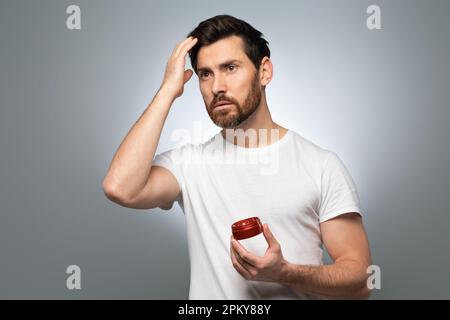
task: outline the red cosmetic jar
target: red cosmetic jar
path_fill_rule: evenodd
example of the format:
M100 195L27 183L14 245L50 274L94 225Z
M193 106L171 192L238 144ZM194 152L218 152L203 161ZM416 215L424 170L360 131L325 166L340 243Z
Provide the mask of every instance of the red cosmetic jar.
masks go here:
M263 232L263 229L262 224L259 218L257 217L253 217L238 221L232 224L232 233L234 238L238 240L240 240L250 238L255 236Z

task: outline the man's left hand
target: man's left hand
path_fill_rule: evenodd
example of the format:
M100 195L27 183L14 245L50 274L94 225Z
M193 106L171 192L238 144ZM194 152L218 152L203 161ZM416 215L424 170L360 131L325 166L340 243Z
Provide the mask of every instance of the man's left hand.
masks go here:
M270 230L267 224L263 224L263 234L268 244L268 247L264 256L261 257L254 254L245 249L238 241L231 236L230 252L232 263L235 269L247 280L271 282L282 282L284 272L288 264L286 260L284 260L280 245Z

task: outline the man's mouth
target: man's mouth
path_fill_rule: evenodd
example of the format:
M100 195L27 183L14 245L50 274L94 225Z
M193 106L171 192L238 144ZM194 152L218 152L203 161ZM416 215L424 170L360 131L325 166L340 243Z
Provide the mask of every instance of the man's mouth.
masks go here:
M227 109L233 105L233 103L228 101L222 101L220 102L215 105L214 104L213 111L217 111L225 109Z
M221 101L217 103L214 105L214 107L218 107L224 105L232 104L232 102L228 101Z

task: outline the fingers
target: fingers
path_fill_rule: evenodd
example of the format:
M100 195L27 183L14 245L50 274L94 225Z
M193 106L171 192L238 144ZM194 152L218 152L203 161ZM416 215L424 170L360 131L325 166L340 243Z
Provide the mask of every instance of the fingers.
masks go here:
M270 247L274 247L280 244L278 242L270 230L267 224L264 224L263 227L263 234L269 246Z
M189 38L187 38L182 41L176 44L175 48L173 49L172 54L173 57L176 56L178 51L181 46L189 40L191 39Z
M247 263L252 266L256 266L258 263L260 259L261 258L253 254L248 251L236 240L232 238L231 245L240 257L243 260Z
M233 266L238 272L242 276L246 279L250 279L251 277L251 275L248 270L247 270L241 265L242 260L239 261L238 259L239 259L235 253L232 246L230 246L230 254Z
M237 253L233 250L235 252L233 252L235 256L238 263L247 271L251 274L255 269L255 267L245 261L241 258L239 254L235 254Z
M179 56L181 54L183 58L191 48L197 43L198 39L191 36L181 42L177 47L174 54L175 56Z
M182 45L186 43L190 40L191 40L191 37L189 37L185 39L177 44L174 49L172 53L172 54L174 57L177 53L179 49Z

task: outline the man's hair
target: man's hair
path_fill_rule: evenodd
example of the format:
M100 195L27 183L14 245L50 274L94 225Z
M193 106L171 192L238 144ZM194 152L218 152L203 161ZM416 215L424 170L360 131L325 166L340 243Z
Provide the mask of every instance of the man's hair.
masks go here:
M209 45L224 38L234 35L239 37L243 40L244 46L244 51L258 71L262 60L266 56L270 58L270 51L268 47L268 42L263 38L263 34L244 21L229 15L218 15L201 22L188 36L192 36L198 39L198 41L194 47L190 50L189 54L192 67L197 74L197 60L198 52L201 47Z

